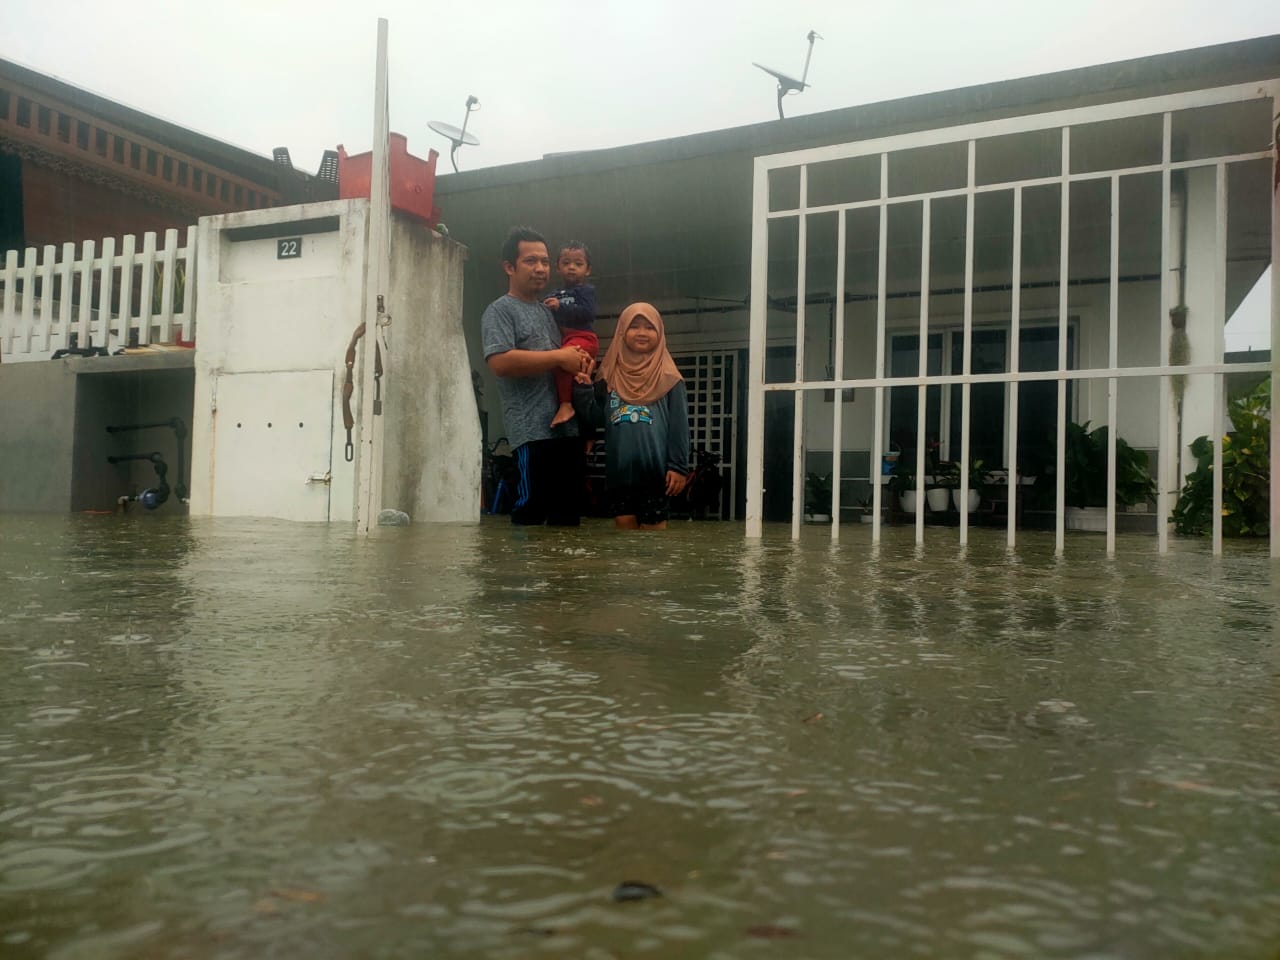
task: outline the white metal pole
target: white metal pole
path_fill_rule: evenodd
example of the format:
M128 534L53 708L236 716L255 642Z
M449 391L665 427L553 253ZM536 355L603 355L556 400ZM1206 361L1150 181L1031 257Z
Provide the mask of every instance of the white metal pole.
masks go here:
M886 307L888 278L888 154L881 154L881 204L879 208L879 244L876 286L876 375L879 379L884 377L884 324L887 312ZM873 469L869 471L872 482L872 543L878 543L881 535L881 505L884 495L881 485L881 458L889 445L884 442L884 387L876 387L876 421L872 433L876 441L872 450Z
M1158 552L1164 555L1169 549L1168 524L1173 493L1178 486L1177 477L1180 455L1172 435L1175 425L1172 408L1173 396L1171 378L1166 374L1159 378L1159 423L1157 513ZM1171 114L1163 113L1162 157L1162 195L1160 229L1161 233L1160 310L1159 324L1160 334L1159 366L1168 368L1170 355L1169 343L1172 331L1170 312L1172 300L1170 287L1172 264L1171 235L1172 176L1171 167Z
M963 298L963 325L962 372L967 377L972 371L972 340L975 207L976 141L970 140L968 144L965 251L965 286ZM962 546L968 543L968 513L969 467L971 460L970 416L971 408L971 384L966 382L961 385L961 437L959 502L957 506L959 517L959 542Z
M1280 98L1273 98L1273 142L1272 146L1273 186L1271 221L1271 271L1270 352L1272 388L1272 414L1270 428L1270 452L1272 466L1270 474L1270 555L1274 558L1280 557L1280 470L1276 466L1276 461L1280 456L1280 417L1275 414L1275 398L1280 380Z
M921 378L927 377L930 271L931 200L925 199L922 204L920 295L919 346L918 373ZM916 496L915 543L922 543L924 538L925 482L925 468L927 393L927 386L922 382L918 385L916 447Z
M807 234L807 222L805 211L807 200L807 166L800 166L797 262L797 279L795 345L795 383L804 383L806 310ZM799 540L804 502L805 462L804 411L806 394L804 390L795 390L794 398L792 540Z
M381 506L380 469L381 446L377 442L380 424L375 424L375 384L376 346L381 339L380 330L388 297L390 210L388 176L388 140L389 134L387 46L388 20L378 19L370 203L366 255L364 313L365 335L362 339L362 357L360 391L361 426L359 438L357 473L357 530L366 535L374 525ZM384 353L384 380L389 359Z
M1022 187L1016 187L1013 194L1011 327L1009 371L1015 375L1020 369L1020 327L1022 251ZM1021 495L1018 453L1019 383L1011 382L1007 387L1009 394L1008 458L1006 477L1008 503L1007 532L1007 546L1012 549L1016 544L1016 520L1018 499Z
M1061 375L1067 368L1068 283L1069 279L1070 153L1070 127L1062 127L1061 132L1060 251L1058 320L1059 348L1058 353L1057 418L1055 524L1055 555L1063 555L1065 544L1065 435L1071 412L1066 408L1067 382Z
M1211 320L1214 326L1214 348L1213 363L1220 364L1224 361L1224 335L1226 315L1227 197L1226 165L1220 161L1216 166L1215 189L1215 225L1213 306ZM1222 555L1222 508L1223 504L1222 471L1224 400L1224 376L1221 372L1212 374L1212 406L1211 423L1213 447L1213 519L1212 534L1214 555Z
M745 536L760 539L762 532L763 459L765 398L764 387L768 285L768 171L758 158L755 162L753 179L751 273L749 320L750 327L748 365Z
M846 211L840 211L837 218L837 246L836 307L832 321L835 325L834 338L834 375L837 380L844 379L844 346L846 230ZM833 391L832 494L832 540L838 540L840 535L841 513L841 502L840 491L842 475L843 422L843 390L837 388Z
M1110 228L1108 346L1108 366L1114 369L1118 366L1119 244L1120 208L1119 204L1120 180L1119 175L1112 175L1110 182ZM1117 402L1118 382L1114 377L1107 380L1107 395L1108 411L1106 552L1109 557L1115 555L1116 521L1116 444L1118 428Z

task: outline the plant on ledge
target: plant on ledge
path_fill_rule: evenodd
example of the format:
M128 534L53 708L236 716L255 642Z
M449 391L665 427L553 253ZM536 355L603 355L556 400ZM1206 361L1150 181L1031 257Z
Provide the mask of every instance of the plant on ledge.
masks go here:
M1269 378L1244 397L1231 401L1228 414L1234 427L1222 440L1223 495L1222 504L1222 528L1224 536L1267 536L1269 532L1269 457L1271 384ZM1171 518L1179 534L1202 534L1212 529L1213 508L1212 471L1214 450L1208 436L1202 435L1192 442L1189 448L1198 461L1195 471L1187 475Z
M1104 425L1090 432L1087 422L1067 424L1065 451L1066 472L1065 483L1065 505L1079 508L1105 506L1107 501L1108 427ZM1156 484L1149 472L1149 462L1146 453L1134 449L1122 438L1117 437L1115 446L1116 460L1116 501L1119 506L1145 502L1156 495Z
M829 517L832 509L833 495L832 474L821 475L811 472L806 475L806 487L805 512L815 517L821 516Z

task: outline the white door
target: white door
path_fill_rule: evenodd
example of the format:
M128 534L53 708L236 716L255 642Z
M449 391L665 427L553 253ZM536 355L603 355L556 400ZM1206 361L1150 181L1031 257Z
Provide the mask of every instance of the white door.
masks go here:
M217 377L214 452L210 509L211 515L270 517L301 521L328 521L332 444L333 370L314 371L226 374Z

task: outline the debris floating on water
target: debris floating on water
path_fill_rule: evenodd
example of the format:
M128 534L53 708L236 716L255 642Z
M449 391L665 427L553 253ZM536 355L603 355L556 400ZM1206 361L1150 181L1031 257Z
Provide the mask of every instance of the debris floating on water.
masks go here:
M650 884L637 881L624 881L615 888L612 895L615 902L626 902L643 900L663 896L660 889Z
M405 526L410 524L410 518L408 514L396 509L388 508L380 511L377 519L378 525L385 526Z

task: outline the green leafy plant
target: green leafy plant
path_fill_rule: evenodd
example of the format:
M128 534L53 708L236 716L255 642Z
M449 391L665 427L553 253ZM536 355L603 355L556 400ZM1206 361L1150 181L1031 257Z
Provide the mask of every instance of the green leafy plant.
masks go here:
M833 493L831 473L823 475L811 472L806 475L806 511L812 515L830 515L832 507Z
M1065 441L1065 505L1075 507L1105 506L1107 501L1108 426L1102 426L1090 431L1088 423L1068 423ZM1116 437L1116 502L1121 505L1142 503L1156 495L1156 485L1149 471L1147 453L1133 449L1123 438Z
M1266 536L1269 532L1269 448L1271 413L1271 383L1269 378L1247 395L1229 403L1229 416L1235 428L1222 438L1223 495L1222 504L1222 527L1224 536ZM1197 462L1196 469L1187 475L1171 518L1178 533L1192 535L1206 533L1212 529L1213 509L1213 444L1206 434L1191 442L1190 449Z

